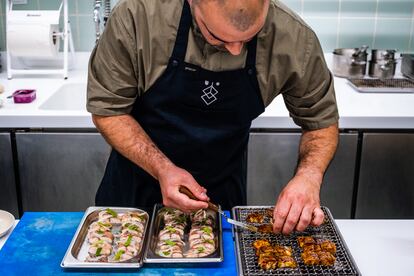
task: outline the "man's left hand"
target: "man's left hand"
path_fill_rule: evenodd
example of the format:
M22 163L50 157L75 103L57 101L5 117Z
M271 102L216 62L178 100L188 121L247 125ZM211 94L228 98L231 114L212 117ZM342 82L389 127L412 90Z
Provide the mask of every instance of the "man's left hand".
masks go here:
M320 187L322 179L314 179L311 177L304 175L297 175L291 179L287 185L280 194L274 209L273 218L274 218L273 229L275 233L289 234L294 230L303 231L311 224L315 226L321 225L324 219L324 214L320 207Z

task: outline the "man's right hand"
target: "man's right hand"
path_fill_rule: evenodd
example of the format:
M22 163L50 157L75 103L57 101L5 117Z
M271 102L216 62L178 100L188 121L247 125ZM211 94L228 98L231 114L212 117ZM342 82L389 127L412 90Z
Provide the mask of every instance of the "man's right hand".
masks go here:
M159 175L158 180L160 184L163 200L163 204L168 207L171 207L179 209L185 212L189 212L209 207L207 203L206 203L209 199L206 193L207 191L204 187L200 186L190 173L185 170L173 165L164 169L162 173ZM189 197L179 191L180 186L184 186L188 188L200 201L190 199Z

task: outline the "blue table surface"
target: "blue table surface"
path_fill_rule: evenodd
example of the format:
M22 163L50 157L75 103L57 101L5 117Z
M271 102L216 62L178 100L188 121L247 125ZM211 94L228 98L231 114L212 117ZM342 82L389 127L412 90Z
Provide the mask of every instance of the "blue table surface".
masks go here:
M108 275L183 275L187 276L196 275L237 275L233 240L232 237L231 225L223 220L223 232L224 262L215 264L202 264L184 265L174 264L170 265L152 264L144 264L144 266L138 269L118 271L120 270L64 270L59 266L83 216L83 212L26 212L23 216L13 232L0 252L0 275Z

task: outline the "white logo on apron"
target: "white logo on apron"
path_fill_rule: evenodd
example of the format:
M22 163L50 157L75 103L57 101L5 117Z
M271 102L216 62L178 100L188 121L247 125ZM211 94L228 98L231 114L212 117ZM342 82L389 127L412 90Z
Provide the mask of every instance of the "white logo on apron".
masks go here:
M214 85L218 86L221 84L218 82L215 83L213 82L212 81L210 86L210 82L206 80L205 82L206 88L202 90L203 94L201 97L203 101L204 101L206 105L209 105L216 101L217 99L216 95L217 95L219 91L218 91Z

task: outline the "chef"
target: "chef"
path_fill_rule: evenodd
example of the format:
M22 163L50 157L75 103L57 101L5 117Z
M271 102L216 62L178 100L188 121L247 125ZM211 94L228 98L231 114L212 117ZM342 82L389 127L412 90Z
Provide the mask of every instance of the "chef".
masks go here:
M302 128L298 165L293 177L275 200L274 231L288 234L295 229L304 230L309 224L320 225L323 220L319 197L323 175L336 150L338 135L338 116L332 76L326 66L321 48L315 33L295 14L276 0L121 0L114 9L103 33L91 56L89 65L87 110L92 113L93 122L109 144L113 147L102 182L96 194L96 204L110 206L149 206L161 202L168 206L188 211L206 207L208 198L228 210L233 206L246 204L246 149L252 120L259 116L277 95L281 96L295 123ZM178 191L181 185L190 189L199 200L193 200Z

